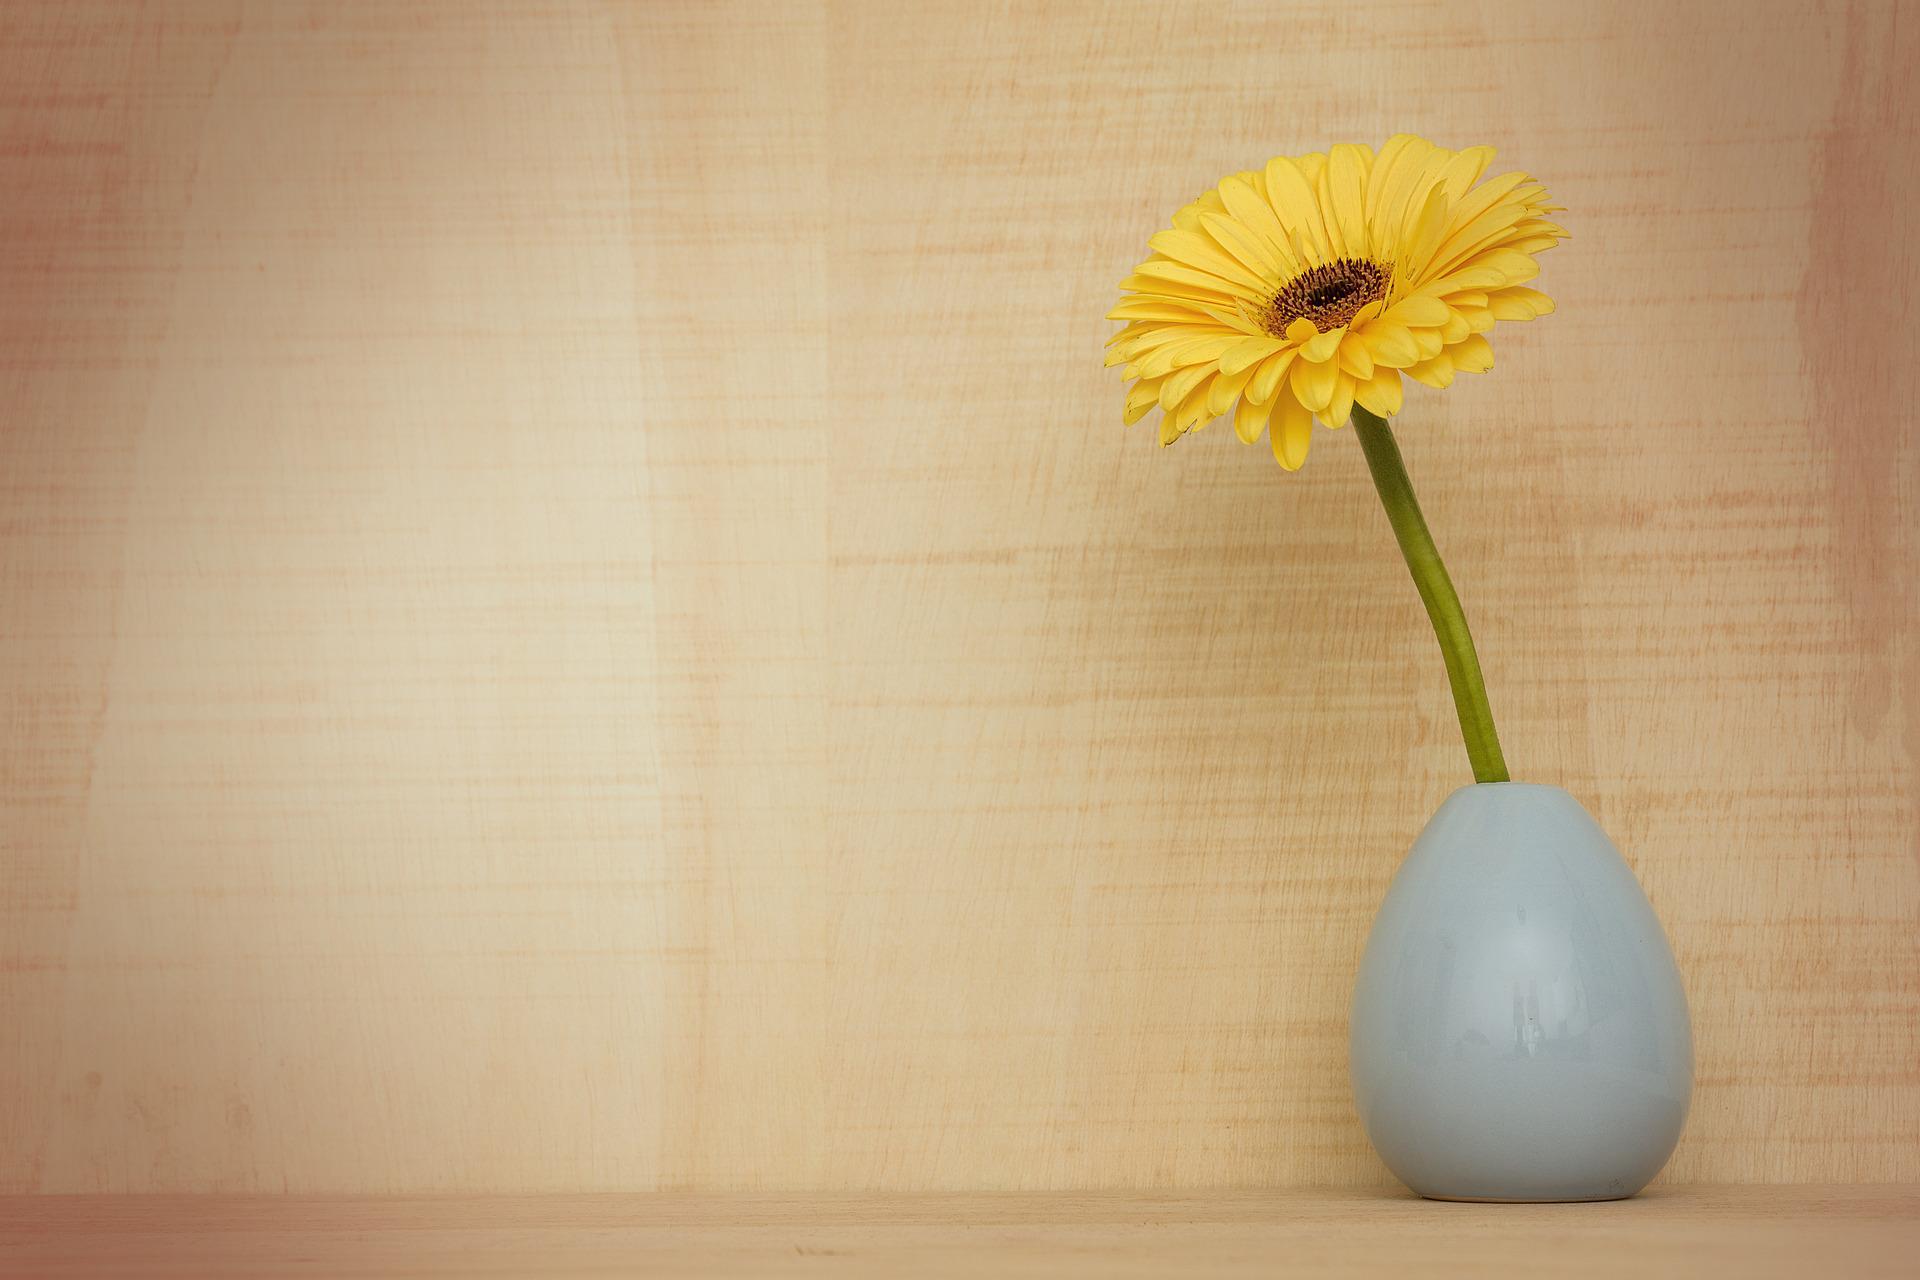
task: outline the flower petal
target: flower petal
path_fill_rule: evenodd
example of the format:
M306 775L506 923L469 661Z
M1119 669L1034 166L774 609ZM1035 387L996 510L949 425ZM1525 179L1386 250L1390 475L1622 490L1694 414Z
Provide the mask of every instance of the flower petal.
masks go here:
M1225 209L1216 189L1208 189L1173 215L1171 222L1176 229L1198 232L1202 229L1199 220L1201 213L1219 213Z
M1440 171L1451 154L1417 137L1408 144L1382 189L1378 208L1372 215L1379 235L1398 250L1406 243L1414 221L1424 207L1430 190L1438 184Z
M1264 291L1270 290L1291 274L1290 265L1282 262L1276 251L1242 223L1232 217L1208 214L1201 218L1207 234L1250 271L1256 274L1258 287Z
M1419 162L1422 148L1431 148L1429 144L1413 135L1404 133L1392 136L1381 148L1370 169L1363 201L1363 216L1375 233L1387 232L1395 225L1385 206L1387 197L1395 182Z
M1270 337L1251 337L1242 340L1224 351L1219 358L1219 366L1222 374L1235 374L1258 363L1263 359L1281 350L1284 344Z
M1268 198L1298 257L1304 261L1327 261L1332 257L1318 199L1312 186L1299 168L1287 157L1276 157L1268 163L1264 173Z
M1216 368L1210 364L1196 364L1181 369L1165 378L1160 389L1159 401L1163 409L1173 410L1180 406L1203 380L1214 374Z
M1124 406L1123 417L1126 424L1130 425L1138 421L1158 403L1160 379L1146 379L1135 383L1128 391Z
M1325 409L1329 404L1338 376L1338 370L1332 362L1315 363L1297 359L1290 367L1290 384L1301 403L1315 411Z
M1237 296L1253 300L1259 300L1259 292L1187 265L1166 261L1149 261L1136 267L1134 275L1123 282L1123 289L1153 290L1157 281L1161 289L1178 289L1177 297L1187 294L1228 298ZM1137 286L1134 281L1143 282Z
M1408 279L1418 284L1429 280L1432 274L1429 269L1433 254L1446 230L1450 206L1444 185L1436 185L1427 193L1425 202L1410 223L1405 238L1402 255L1396 259L1396 265Z
M1362 380L1370 379L1373 375L1374 363L1365 338L1359 334L1349 332L1339 345L1339 364L1343 370Z
M1207 375L1192 389L1174 412L1176 427L1182 435L1206 425L1212 418L1208 408L1211 397L1211 386L1216 376L1209 370Z
M1459 201L1480 178L1496 154L1494 147L1482 145L1462 149L1453 156L1442 172L1442 184L1450 201Z
M1369 345L1374 362L1396 368L1403 368L1422 359L1414 334L1405 326L1391 321L1382 320L1368 327L1364 335Z
M1472 333L1484 333L1490 330L1496 321L1490 308L1475 306L1456 306L1455 313L1466 321Z
M1159 376L1186 366L1215 363L1223 352L1241 340L1235 335L1202 335L1171 343L1155 350L1139 361L1143 376Z
M1524 320L1551 313L1555 308L1551 298L1536 290L1522 286L1498 290L1488 295L1488 306L1496 320Z
M1205 315L1190 304L1176 303L1148 297L1132 296L1115 306L1105 317L1111 320L1157 320L1193 323L1207 323Z
M1436 327L1445 323L1448 316L1448 307L1437 298L1423 294L1415 294L1404 299L1384 312L1383 319L1394 321L1409 327Z
M1321 363L1330 360L1338 350L1342 340L1347 331L1345 326L1340 327L1317 333L1301 345L1299 351L1302 358L1315 363Z
M1337 380L1328 406L1319 416L1328 427L1336 429L1345 425L1349 420L1355 397L1356 381L1351 376L1343 374Z
M1374 378L1358 385L1355 394L1355 401L1364 408L1380 417L1390 417L1399 411L1403 398L1403 388L1400 374L1397 370L1383 368L1376 371Z
M1208 410L1214 417L1225 413L1256 373L1256 366L1249 365L1231 374L1224 372L1212 382L1208 403Z
M1254 236L1265 239L1276 253L1283 253L1285 258L1278 261L1283 274L1292 274L1297 268L1296 255L1293 251L1285 230L1271 206L1249 182L1235 175L1223 180L1217 188L1229 214Z
M1458 371L1475 373L1486 372L1493 368L1494 360L1491 345L1483 335L1471 334L1466 339L1450 347L1446 353Z
M1243 399L1236 410L1234 422L1236 434L1242 442L1252 444L1266 427L1274 402L1257 403L1249 399Z
M1425 384L1442 390L1450 385L1454 376L1454 366L1448 355L1443 353L1408 368L1406 374Z
M1262 403L1271 401L1282 378L1299 353L1295 350L1289 349L1271 357L1263 363L1247 390L1248 397Z
M1330 150L1328 166L1323 177L1324 204L1327 210L1326 220L1340 243L1334 247L1344 256L1367 256L1370 251L1364 218L1364 189L1368 162L1363 148L1350 144L1336 144Z
M1271 424L1271 446L1276 460L1281 467L1289 471L1297 471L1306 459L1311 441L1312 414L1291 395L1280 397L1276 415Z
M1252 288L1264 288L1265 282L1259 273L1224 250L1208 236L1180 230L1164 230L1155 234L1149 241L1150 246L1171 260Z
M1538 276L1539 263L1528 253L1512 248L1505 248L1492 251L1484 256L1474 260L1473 265L1499 272L1499 285L1503 287L1521 285Z

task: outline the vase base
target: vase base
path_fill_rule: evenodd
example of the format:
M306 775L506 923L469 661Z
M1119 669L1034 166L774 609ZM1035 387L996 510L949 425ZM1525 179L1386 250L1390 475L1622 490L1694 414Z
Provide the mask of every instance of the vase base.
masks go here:
M1456 1196L1433 1193L1418 1193L1426 1200L1453 1203L1517 1205L1526 1204L1574 1204L1611 1202L1632 1198L1637 1192L1625 1192L1585 1196L1533 1198L1510 1198L1467 1196Z

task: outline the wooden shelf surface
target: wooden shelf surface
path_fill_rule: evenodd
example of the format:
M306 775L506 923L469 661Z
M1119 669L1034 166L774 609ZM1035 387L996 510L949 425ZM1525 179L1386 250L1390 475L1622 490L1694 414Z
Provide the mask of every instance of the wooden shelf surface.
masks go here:
M1591 1205L1493 1206L1436 1203L1370 1190L1304 1190L1202 1194L1092 1193L1082 1194L402 1197L104 1196L0 1198L0 1276L226 1277L599 1276L1101 1277L1406 1276L1696 1277L1912 1276L1920 1250L1920 1186L1673 1186L1624 1202Z

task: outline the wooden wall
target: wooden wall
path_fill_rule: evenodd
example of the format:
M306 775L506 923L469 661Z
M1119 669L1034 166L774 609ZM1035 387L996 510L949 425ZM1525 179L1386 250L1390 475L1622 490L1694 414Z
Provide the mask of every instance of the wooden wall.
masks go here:
M1345 1080L1345 999L1366 928L1404 846L1466 771L1437 654L1349 436L1325 433L1298 476L1216 428L1167 451L1119 423L1120 383L1099 361L1117 283L1176 204L1267 155L1411 129L1452 145L1486 142L1551 184L1575 238L1544 261L1557 316L1496 333L1497 371L1409 397L1402 442L1476 625L1515 776L1568 786L1617 838L1669 927L1694 1002L1699 1085L1676 1180L1887 1180L1920 1176L1920 447L1915 428L1917 23L1890 5L1513 4L1386 0L1315 4L328 3L18 5L0 9L0 1190L1183 1187L1387 1181L1359 1132Z

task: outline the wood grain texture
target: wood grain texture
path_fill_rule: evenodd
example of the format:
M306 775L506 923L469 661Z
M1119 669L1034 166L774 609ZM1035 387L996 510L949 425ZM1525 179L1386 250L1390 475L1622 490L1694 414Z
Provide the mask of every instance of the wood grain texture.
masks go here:
M1920 1179L1920 436L1914 431L1916 32L1894 5L1505 4L1399 0L1294 5L480 4L68 4L0 7L0 1183L16 1192L1171 1188L1389 1183L1358 1131L1345 1079L1345 1001L1366 928L1403 849L1465 770L1439 661L1351 438L1324 433L1297 477L1215 430L1166 451L1118 424L1120 385L1098 362L1115 285L1177 202L1267 155L1411 129L1455 145L1486 141L1551 184L1575 238L1544 261L1558 315L1496 332L1497 371L1409 399L1401 438L1474 623L1515 776L1569 787L1620 842L1670 930L1695 1009L1699 1087L1671 1181Z
M1906 1280L1920 1242L1920 1193L1911 1187L1703 1186L1664 1189L1633 1201L1595 1205L1490 1206L1443 1204L1369 1191L878 1196L563 1196L532 1198L70 1197L0 1198L0 1270L47 1280L97 1276L189 1280L253 1277L588 1276L734 1277L833 1276L864 1277L1226 1278L1300 1274L1333 1277L1477 1277L1509 1273L1689 1280L1711 1273L1797 1280L1811 1274Z

